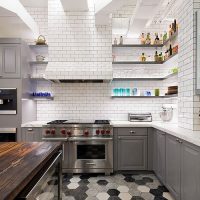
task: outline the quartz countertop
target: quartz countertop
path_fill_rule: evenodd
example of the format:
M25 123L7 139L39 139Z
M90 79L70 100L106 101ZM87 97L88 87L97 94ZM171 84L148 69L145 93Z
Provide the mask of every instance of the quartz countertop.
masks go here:
M33 178L44 166L48 161L55 153L61 149L61 142L55 142L52 143L48 142L36 142L30 143L32 142L22 143L10 142L8 143L0 143L0 199L2 200L6 199L7 200L12 200L16 198L16 197L26 186Z
M194 131L179 127L177 123L163 122L159 121L151 122L138 122L120 121L111 121L111 125L114 127L142 127L151 128L151 127L167 133L171 135L179 138L186 141L196 145L199 146L200 146L200 131ZM29 122L24 124L23 123L21 127L41 127L47 123L46 121L32 121L34 122Z
M196 145L199 146L200 146L200 131L194 131L187 129L179 127L178 124L174 123L164 122L138 122L120 121L112 121L113 128L114 127L151 127L167 133L171 135L179 138L186 141Z

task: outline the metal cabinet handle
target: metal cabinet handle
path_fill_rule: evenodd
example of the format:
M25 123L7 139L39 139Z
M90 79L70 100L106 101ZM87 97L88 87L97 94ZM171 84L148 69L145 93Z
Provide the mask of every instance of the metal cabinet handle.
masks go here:
M94 163L84 163L87 165L97 165Z
M31 128L26 129L29 131L33 131L33 129Z
M179 139L176 139L177 142L179 142Z
M137 132L133 131L130 131L130 134L135 134Z

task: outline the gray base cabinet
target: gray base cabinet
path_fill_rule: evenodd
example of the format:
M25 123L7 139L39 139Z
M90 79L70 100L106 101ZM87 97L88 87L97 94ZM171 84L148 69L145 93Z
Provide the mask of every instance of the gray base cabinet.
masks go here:
M178 139L174 137L167 135L166 140L166 185L175 198L177 200L181 199L180 198L180 184L181 179L180 175L181 165L181 144L180 144Z
M31 128L22 128L22 141L29 142L41 142L42 140L42 128L35 128L29 127Z
M181 149L182 150L181 154L181 200L196 200L200 199L200 148L190 144L186 142L183 142Z
M132 137L128 136L119 136L118 139L118 170L143 170L147 169L147 136L136 136Z
M154 137L155 146L154 149L154 164L155 172L157 176L163 184L164 182L165 184L166 174L166 148L165 146L166 134L163 132L156 130Z
M114 169L117 170L147 170L148 168L148 149L147 151L148 143L147 128L115 128L114 131L115 134L114 139L114 150L115 148L114 155Z

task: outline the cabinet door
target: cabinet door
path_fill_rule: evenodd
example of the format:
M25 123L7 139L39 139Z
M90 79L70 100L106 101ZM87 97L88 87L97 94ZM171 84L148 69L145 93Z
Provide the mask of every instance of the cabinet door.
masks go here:
M146 170L147 168L147 136L119 136L118 139L118 170Z
M2 49L0 45L0 78L2 78L3 74L3 47Z
M158 158L158 153L156 152L158 152L157 148L158 150L157 135L156 130L154 130L153 139L153 169L156 175L158 172L158 159L157 156Z
M174 194L175 199L178 200L180 199L180 184L181 166L181 144L177 141L179 141L177 138L167 135L166 140L166 185L172 194L173 196Z
M157 131L156 135L157 135L156 139L157 145L157 175L160 180L164 183L165 183L166 169L166 143L165 145L166 134L164 132L158 131Z
M181 200L196 200L200 198L200 149L197 147L188 143L184 142L182 145L181 168Z
M1 54L2 54L1 58L2 59L1 76L4 78L20 78L20 46L18 45L1 45L0 47L2 52ZM1 60L0 61L1 63ZM0 65L1 67L1 64Z
M38 142L42 141L42 128L35 128L29 127L31 128L22 128L22 141L31 142Z

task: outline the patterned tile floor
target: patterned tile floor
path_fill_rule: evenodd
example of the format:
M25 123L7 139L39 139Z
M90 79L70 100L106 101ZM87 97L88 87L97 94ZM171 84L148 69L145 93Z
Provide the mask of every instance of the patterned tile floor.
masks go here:
M146 173L140 174L136 173L134 174L115 174L110 176L96 175L95 174L69 175L65 174L63 177L63 200L123 200L174 200L167 189L161 184L154 174L150 174Z

